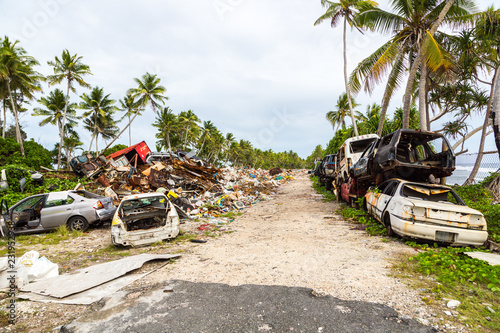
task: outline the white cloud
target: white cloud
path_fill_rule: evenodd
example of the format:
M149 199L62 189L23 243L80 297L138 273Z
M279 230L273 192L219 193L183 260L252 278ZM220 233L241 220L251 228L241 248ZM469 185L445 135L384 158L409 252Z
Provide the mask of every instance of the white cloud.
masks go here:
M223 133L232 132L238 138L252 141L258 148L277 151L294 150L304 158L319 144L326 146L334 132L325 119L326 112L334 108L338 96L344 91L341 28L332 29L327 21L316 27L313 23L324 11L319 1L293 0L264 0L162 1L158 0L113 2L109 1L40 0L36 1L0 1L0 29L6 35L20 40L23 47L41 62L39 71L48 75L52 69L45 63L66 49L83 57L83 62L89 65L94 75L87 78L90 84L101 87L117 101L135 84L133 78L149 72L158 74L167 90L168 104L175 112L191 109L203 120L211 120ZM370 33L362 35L355 31L349 31L348 40L349 70L353 69L359 61L375 50L388 37ZM134 143L144 140L154 149L156 129L150 125L154 120L153 111L149 110L135 121L132 133ZM26 115L22 121L29 136L50 148L58 141L56 129L38 128L39 119ZM290 121L270 136L268 130L275 111L286 110L290 115ZM370 97L364 94L357 96L363 111L367 103L380 102L381 88ZM87 147L91 136L82 129L81 133ZM128 135L124 135L118 142L128 144ZM401 102L397 97L390 107L393 108ZM71 100L80 101L75 94ZM46 95L53 88L45 88Z

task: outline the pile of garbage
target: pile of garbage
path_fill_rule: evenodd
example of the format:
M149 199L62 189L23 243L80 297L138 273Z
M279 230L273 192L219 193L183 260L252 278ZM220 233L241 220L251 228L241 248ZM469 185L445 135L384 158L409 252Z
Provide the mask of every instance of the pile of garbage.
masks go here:
M140 153L148 146L143 142L104 158L97 159L90 155L82 156L74 159L71 165L78 174L97 180L102 186L98 190L99 194L112 197L117 206L124 196L142 193L157 192L166 194L176 207L181 219L216 216L231 211L238 211L250 206L261 200L265 200L283 183L293 179L292 171L284 171L279 168L268 170L229 167L218 168L190 153L179 151L175 153L151 153L147 148L148 154Z

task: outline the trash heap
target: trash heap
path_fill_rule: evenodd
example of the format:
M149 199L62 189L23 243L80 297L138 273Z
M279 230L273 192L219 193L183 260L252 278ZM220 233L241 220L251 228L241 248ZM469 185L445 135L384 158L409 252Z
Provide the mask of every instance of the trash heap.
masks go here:
M270 194L274 193L277 187L293 178L293 171L284 171L279 168L268 170L230 167L224 168L217 168L212 164L197 158L193 159L186 156L182 157L172 157L154 161L150 164L129 163L128 165L118 165L112 160L96 169L92 169L92 178L97 180L102 186L97 189L99 194L112 197L117 206L124 196L142 193L159 192L167 195L176 208L181 219L212 218L231 211L240 211L262 200L266 200Z

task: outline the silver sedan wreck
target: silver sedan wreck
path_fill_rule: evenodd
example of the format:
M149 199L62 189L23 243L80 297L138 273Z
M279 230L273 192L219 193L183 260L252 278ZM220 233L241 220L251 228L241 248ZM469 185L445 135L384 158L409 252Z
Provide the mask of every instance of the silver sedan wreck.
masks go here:
M86 231L91 224L96 224L112 218L116 209L111 198L107 197L103 197L87 191L79 190L74 191L64 191L47 193L30 196L20 201L9 209L5 200L1 200L0 230L4 236L9 230L17 234L45 232L56 228L62 225L66 225L71 230L82 231Z
M114 245L135 246L145 245L168 239L175 238L179 233L179 218L176 210L165 195L158 193L147 193L124 197L117 209L112 221L111 232L111 240Z
M389 235L396 234L400 236L440 242L455 245L465 246L469 245L482 246L486 241L488 236L486 220L481 212L468 207L453 189L448 186L417 183L398 179L391 179L380 184L377 188L370 191L365 195L367 211L387 227Z

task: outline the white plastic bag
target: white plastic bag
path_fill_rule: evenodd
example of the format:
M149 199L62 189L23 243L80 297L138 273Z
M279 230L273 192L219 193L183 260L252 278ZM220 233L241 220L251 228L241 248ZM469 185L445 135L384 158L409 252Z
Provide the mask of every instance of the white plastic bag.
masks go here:
M28 270L28 281L42 280L43 279L58 276L58 265L51 262L44 256L44 257L38 259Z
M19 265L22 265L29 268L30 267L37 261L39 257L39 253L36 251L27 251L19 260Z

